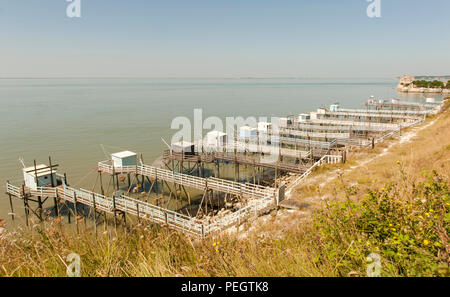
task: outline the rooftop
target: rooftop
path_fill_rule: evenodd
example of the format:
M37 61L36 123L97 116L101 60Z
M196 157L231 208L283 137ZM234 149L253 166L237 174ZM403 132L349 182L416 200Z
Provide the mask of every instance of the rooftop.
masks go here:
M257 129L249 126L243 126L239 128L242 130L252 130L250 131L255 130Z
M38 164L40 165L36 165L37 175L38 177L47 175L51 174L52 170L49 168L47 168L45 167L48 167L48 165L42 164ZM27 173L33 176L35 176L35 167L33 166L22 169L24 170L22 171ZM53 169L53 173L55 173L57 171ZM44 169L42 168L46 168Z
M181 142L172 143L172 146L178 146L182 147L193 146L194 144L195 143L184 141L179 141Z
M225 133L220 131L213 130L215 131L211 131L207 133L207 136L216 137L224 136L228 134Z
M111 154L111 157L119 158L123 159L124 158L135 156L136 156L136 153L129 151L124 151L120 152Z

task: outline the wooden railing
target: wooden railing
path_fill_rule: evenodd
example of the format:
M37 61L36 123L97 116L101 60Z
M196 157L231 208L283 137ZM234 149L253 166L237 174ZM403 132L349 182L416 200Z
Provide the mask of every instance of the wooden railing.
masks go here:
M240 224L252 217L256 217L263 211L276 205L279 199L278 189L246 183L241 183L215 178L200 178L153 167L145 165L136 166L138 173L153 178L158 178L193 187L204 189L210 189L243 196L248 198L248 204L242 208L223 217L204 220L191 217L142 201L124 195L109 197L83 189L72 188L65 185L55 188L46 188L42 187L35 190L27 190L27 194L34 196L55 197L71 203L79 203L110 214L118 211L137 216L141 219L145 219L194 236L204 237L227 228L233 225ZM324 163L333 163L340 162L342 156L327 155L322 158L297 180L296 184L311 173L314 168ZM20 198L24 197L23 192L20 187L7 183L6 185L7 193ZM293 183L288 188L294 188Z
M271 146L266 144L249 143L241 142L234 142L234 143L219 145L213 145L206 143L196 143L196 152L235 152L240 153L247 152L260 154L262 153L271 155L276 154L280 154L283 156L298 158L307 158L311 152L304 150L299 150L284 148L282 148L276 145ZM167 152L170 153L170 151Z
M242 208L237 211L227 215L210 223L205 226L205 233L208 234L217 232L225 229L234 225L239 225L252 217L256 217L263 211L273 206L274 206L274 200L269 197L264 198L250 201L248 205Z
M38 196L45 197L56 198L57 196L57 190L56 188L48 187L38 187L35 189L25 189L33 196Z
M202 190L211 189L225 193L238 195L242 195L242 197L253 197L260 198L266 195L272 195L276 192L274 188L268 187L263 187L247 184L243 184L226 180L209 177L210 178L203 178L181 173L179 173L168 170L146 165L140 165L133 167L132 165L129 169L134 168L134 171L130 171L147 177L153 179L158 179L184 186ZM105 162L99 162L98 169L108 173L112 172L110 167L106 167ZM120 171L120 167L116 167L115 170Z
M307 122L303 122L295 121L291 129L296 129L324 131L342 131L346 132L351 131L369 131L380 132L392 129L392 126L399 126L395 124L387 124L390 126L380 125L376 125L377 123L370 123L346 121L341 124L330 121L324 120L310 120ZM371 124L376 124L372 126Z
M7 183L6 186L6 192L11 195L19 198L23 198L24 197L23 188L21 187L15 186L11 184Z
M352 139L339 140L338 138L337 143L341 145L358 146L367 146L371 145L371 141L370 139L366 139L350 138Z
M303 137L319 138L330 139L343 139L350 138L350 133L346 132L338 133L340 132L317 132L305 131L297 129L296 129L279 128L279 131L268 130L266 135L289 135ZM347 126L347 131L349 130Z
M241 184L242 192L246 192L253 197L261 197L251 201L249 205L237 211L218 219L211 223L207 223L203 220L191 217L142 201L123 195L116 197L109 197L83 189L77 189L65 186L54 188L36 190L32 190L27 193L33 196L54 197L76 204L82 204L91 207L96 210L112 214L116 211L121 211L128 214L134 215L142 219L148 220L194 236L204 237L210 234L224 229L237 222L241 223L248 218L247 213L256 213L260 210L274 203L274 191L270 191L265 187L247 184ZM6 185L7 193L19 198L24 197L20 187L7 183ZM222 189L227 186L231 191L235 191L236 185L232 182L224 184L222 180L212 180L211 183Z
M158 206L123 195L116 197L108 197L83 189L76 189L68 187L65 187L58 190L59 196L60 198L73 203L80 203L96 209L102 211L112 214L116 211L121 211L128 214L134 215L140 218L161 224L166 225L170 228L178 230L196 236L204 236L202 220L190 217Z
M373 129L379 128L380 130L377 131L382 131L395 129L399 127L399 126L403 126L404 123L378 123L366 121L357 121L346 119L324 119L320 118L322 119L317 119L311 120L312 122L320 124L335 125L343 125L356 126L360 127L361 126Z
M390 114L377 113L373 113L362 111L364 112L350 111L343 111L337 110L339 111L327 111L323 114L319 114L317 115L325 116L346 117L361 117L380 118L384 118L405 119L412 119L417 118L418 115L414 116L415 115Z
M297 178L292 182L287 185L286 190L286 196L290 195L292 190L296 187L314 171L314 169L324 164L336 164L342 162L342 156L336 155L325 155L305 172Z
M154 179L158 179L177 184L185 186L202 190L205 190L207 186L207 179L199 177L189 175L175 172L168 170L146 165L138 165L137 168L137 174L138 174Z
M420 110L385 110L355 109L351 109L339 108L338 111L341 112L354 112L366 114L381 114L388 115L392 114L403 115L423 115L431 112L432 111Z
M105 160L107 161L102 161L98 163L98 170L109 174L114 174L135 173L136 171L136 166L124 166L118 167L114 166L111 164L111 160Z

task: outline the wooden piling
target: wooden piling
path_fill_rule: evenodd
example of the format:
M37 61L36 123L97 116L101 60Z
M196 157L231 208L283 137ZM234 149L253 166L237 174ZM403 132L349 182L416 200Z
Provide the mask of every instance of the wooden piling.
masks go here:
M94 224L95 234L97 237L97 218L96 207L95 194L92 194L93 205L94 215Z
M103 186L102 178L102 174L99 170L100 185L101 189L101 194L104 195L105 195L104 189Z
M78 217L77 204L77 197L75 191L73 196L74 202L74 207L75 219L76 223L77 233L79 233Z
M51 185L53 189L56 185L55 186L55 181L53 179L53 168L51 158L50 156L48 157L49 161L50 174L51 180ZM55 216L58 217L58 212L59 214L58 208L57 197L54 197L54 202Z

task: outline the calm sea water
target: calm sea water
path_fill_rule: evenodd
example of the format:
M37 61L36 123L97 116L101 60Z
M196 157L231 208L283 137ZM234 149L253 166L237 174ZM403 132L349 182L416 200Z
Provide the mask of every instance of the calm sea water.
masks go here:
M60 167L59 172L67 172L71 186L89 187L95 178L93 171L98 161L106 159L102 146L110 153L126 149L143 153L145 162L149 164L160 156L165 147L162 138L169 142L175 131L170 129L171 120L178 116L193 117L193 108L203 108L203 118L211 116L225 117L230 116L281 116L310 111L337 101L349 108L359 108L372 95L385 98L397 97L406 100L424 100L424 96L399 94L395 91L396 79L380 79L0 79L0 182L21 181L21 166L18 160L22 156L27 166L31 166L34 158L39 163L46 163L49 155ZM0 219L7 219L9 203L3 189L0 200Z

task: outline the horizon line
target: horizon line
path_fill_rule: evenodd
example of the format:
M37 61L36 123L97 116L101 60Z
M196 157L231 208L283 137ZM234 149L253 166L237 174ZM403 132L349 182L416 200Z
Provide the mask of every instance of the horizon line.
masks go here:
M245 76L239 76L235 77L229 76L196 77L173 77L139 76L65 76L61 77L51 76L34 76L36 77L30 76L13 76L11 77L0 77L0 79L63 79L340 79L351 78L372 79L376 78L381 79L397 79L401 77L401 76L394 77L390 76L275 76L271 77ZM431 77L438 77L442 75L436 75ZM419 77L422 75L415 75Z

